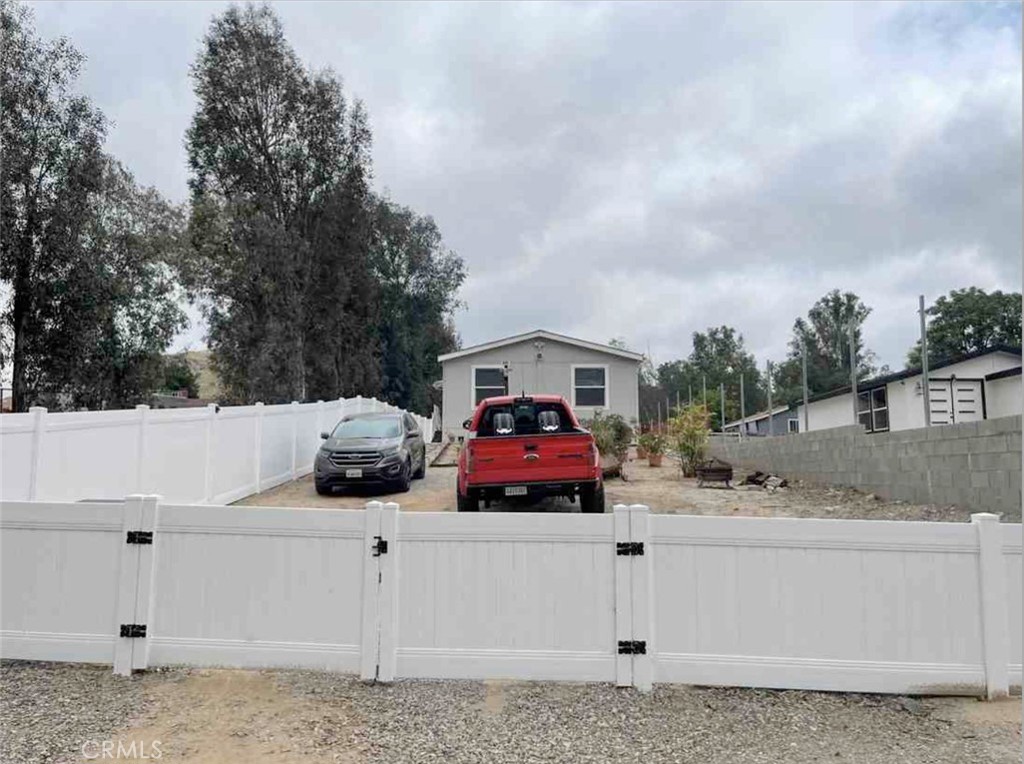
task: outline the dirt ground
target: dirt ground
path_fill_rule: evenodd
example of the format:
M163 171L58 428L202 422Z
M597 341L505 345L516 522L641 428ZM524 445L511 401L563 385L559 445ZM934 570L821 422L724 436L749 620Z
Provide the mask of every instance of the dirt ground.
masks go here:
M738 471L732 488L712 486L698 487L696 480L683 478L675 462L666 457L661 468L650 468L646 461L630 460L624 470L624 478L609 478L606 482L606 505L609 510L615 504L645 504L657 513L767 517L804 517L850 519L910 520L961 522L969 520L970 511L948 506L918 505L887 501L850 489L825 487L798 483L770 492L756 486L738 485L745 473ZM403 511L455 511L456 468L452 466L433 466L428 469L425 479L415 482L407 494L375 494L364 491L350 491L332 496L318 496L310 476L241 500L236 504L254 506L283 506L360 509L370 500L393 501L399 503ZM495 503L490 510L579 512L578 506L563 499L549 499L533 505Z

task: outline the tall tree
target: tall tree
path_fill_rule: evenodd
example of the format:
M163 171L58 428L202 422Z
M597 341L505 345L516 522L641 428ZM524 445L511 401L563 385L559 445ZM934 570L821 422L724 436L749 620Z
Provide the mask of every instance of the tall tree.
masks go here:
M1021 347L1022 299L1021 293L986 292L977 286L951 291L948 296L941 296L925 311L931 318L927 330L930 359L937 360L988 349L1000 345ZM919 340L907 354L907 368L913 368L921 366L921 349Z
M175 300L173 280L166 262L179 241L180 213L151 190L142 190L118 163L103 154L105 118L87 99L71 91L84 59L64 37L48 43L35 36L28 9L5 0L0 3L0 100L0 167L0 275L11 295L3 316L4 348L10 347L15 411L36 402L52 406L123 406L143 400L157 380L161 354L185 320Z
M373 292L347 274L367 272L370 227L366 224L370 133L360 104L350 105L335 74L307 72L286 39L280 22L269 5L232 6L212 22L192 71L198 106L186 138L191 176L194 255L186 271L192 291L202 298L209 323L209 344L229 398L279 400L338 396L373 378L372 325L365 320ZM339 343L353 354L342 359L337 349ZM315 315L320 310L332 311L328 322Z
M824 392L850 383L850 355L849 326L852 321L854 328L854 342L858 379L867 378L875 373L874 354L864 346L862 325L872 310L855 294L851 292L841 293L837 288L823 296L809 310L806 318L797 318L794 324L787 360L775 367L774 382L777 392L776 400L793 403L802 397L802 348L806 345L808 357L808 386L812 394Z
M763 409L767 401L764 381L753 356L745 348L743 336L731 326L710 327L704 332L694 332L692 336L693 349L687 359L671 361L658 365L656 393L645 395L641 403L642 419L646 421L654 417L658 401L665 409L665 401L674 409L677 395L681 403L688 403L690 389L692 388L695 403L703 401L703 385L706 380L713 428L721 427L719 386L724 384L726 388L726 419L731 421L739 418L741 413L740 378L742 374L745 410L748 415Z
M381 347L383 392L386 400L403 407L423 411L429 410L431 384L439 377L441 369L436 357L455 348L456 338L450 317L457 303L456 294L464 279L463 260L444 247L441 236L434 221L386 199L379 199L375 206L372 251L372 264L378 286L379 312L378 330Z

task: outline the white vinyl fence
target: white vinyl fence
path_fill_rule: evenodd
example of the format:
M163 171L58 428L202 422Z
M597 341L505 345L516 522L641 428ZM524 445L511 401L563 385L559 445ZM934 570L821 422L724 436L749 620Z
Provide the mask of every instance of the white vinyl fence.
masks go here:
M618 507L606 515L515 513L400 513L396 504L369 503L366 510L322 510L195 506L159 502L155 496L132 496L118 503L3 502L0 506L3 611L0 615L0 653L9 658L112 663L118 673L159 665L302 667L343 671L382 681L405 677L525 678L606 681L647 689L656 682L852 691L1000 696L1021 683L1021 525L1001 525L995 515L975 514L970 524L705 517L650 514L645 506Z
M134 410L54 413L35 407L28 413L0 415L0 500L65 500L116 499L132 493L156 493L171 501L213 504L227 504L311 472L321 430L329 430L345 414L401 410L374 398L356 398L314 403L223 407L212 404L204 408L152 409L142 404ZM434 433L434 420L413 415L428 442Z

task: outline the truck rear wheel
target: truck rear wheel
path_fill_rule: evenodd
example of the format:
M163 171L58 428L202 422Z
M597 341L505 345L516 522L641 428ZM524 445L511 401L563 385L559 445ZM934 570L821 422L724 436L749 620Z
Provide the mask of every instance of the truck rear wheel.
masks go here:
M457 512L479 512L479 501L476 497L468 496L464 496L457 491Z
M604 489L603 484L597 487L586 487L580 490L580 505L582 513L605 513Z

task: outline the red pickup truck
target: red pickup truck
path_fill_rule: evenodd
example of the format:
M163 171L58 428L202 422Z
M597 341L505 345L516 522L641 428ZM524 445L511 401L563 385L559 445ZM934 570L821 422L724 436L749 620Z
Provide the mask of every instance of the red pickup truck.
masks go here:
M604 513L604 494L600 458L593 436L583 428L565 399L554 395L515 396L501 396L484 399L478 405L472 417L463 424L469 435L459 456L457 507L459 512L478 511L481 500L487 506L494 500L516 497L564 496L574 502L579 498L582 513Z

